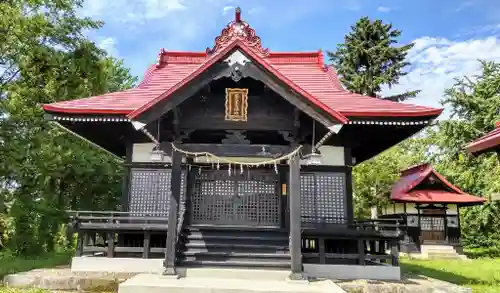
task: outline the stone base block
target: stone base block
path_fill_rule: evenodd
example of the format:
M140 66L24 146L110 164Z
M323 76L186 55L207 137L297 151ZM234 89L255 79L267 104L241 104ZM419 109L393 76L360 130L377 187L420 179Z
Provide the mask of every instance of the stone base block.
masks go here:
M327 280L321 281L302 283L291 283L284 280L268 280L256 279L252 280L246 279L233 279L229 273L225 278L210 278L188 277L178 279L166 278L164 276L153 274L139 274L120 284L118 293L135 293L139 292L158 293L162 293L166 292L173 293L255 293L253 292L268 293L345 293L345 291L331 281Z

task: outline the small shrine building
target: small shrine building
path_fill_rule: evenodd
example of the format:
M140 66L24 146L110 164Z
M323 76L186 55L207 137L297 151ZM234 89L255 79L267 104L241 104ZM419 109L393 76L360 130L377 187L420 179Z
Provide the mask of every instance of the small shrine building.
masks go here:
M486 202L484 198L467 194L451 183L428 164L421 164L402 171L400 178L393 187L391 195L392 204L386 207L382 214L384 218L400 218L404 222L405 234L400 246L400 251L406 253L423 253L426 245L439 246L450 246L459 254L463 253L461 241L459 208L475 205L480 205Z

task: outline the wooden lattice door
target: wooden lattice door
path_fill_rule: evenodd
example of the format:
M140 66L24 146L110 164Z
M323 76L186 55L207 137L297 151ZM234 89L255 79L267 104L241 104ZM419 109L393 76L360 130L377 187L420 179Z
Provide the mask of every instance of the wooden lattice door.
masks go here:
M441 242L445 240L445 214L444 210L434 209L424 209L421 216L420 220L421 232L421 237L422 241L433 242Z
M229 174L227 170L205 170L196 174L194 180L194 185L190 200L190 206L191 224L251 226L281 227L281 205L277 190L278 178L274 172L267 171L253 170L239 174Z

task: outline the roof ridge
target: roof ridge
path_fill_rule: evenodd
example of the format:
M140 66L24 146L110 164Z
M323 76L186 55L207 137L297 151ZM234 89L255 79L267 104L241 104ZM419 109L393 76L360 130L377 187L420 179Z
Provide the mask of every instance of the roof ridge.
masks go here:
M337 110L331 107L330 107L294 82L269 63L266 62L265 58L262 58L259 52L256 52L254 48L248 47L246 43L238 38L234 39L226 46L221 50L212 55L208 58L187 76L175 84L175 85L158 96L145 103L137 109L127 115L128 118L132 119L139 115L165 97L176 91L179 88L193 78L193 75L199 74L199 70L207 66L210 66L218 60L223 55L238 47L255 60L262 63L267 70L271 71L272 74L281 79L295 90L335 118L342 123L345 123L349 120Z

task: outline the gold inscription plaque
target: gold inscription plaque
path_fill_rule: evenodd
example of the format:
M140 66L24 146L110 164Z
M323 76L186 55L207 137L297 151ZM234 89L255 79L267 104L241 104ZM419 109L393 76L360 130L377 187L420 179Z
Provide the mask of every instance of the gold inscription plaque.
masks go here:
M225 120L232 121L247 121L248 103L248 89L234 88L226 88L225 115Z

